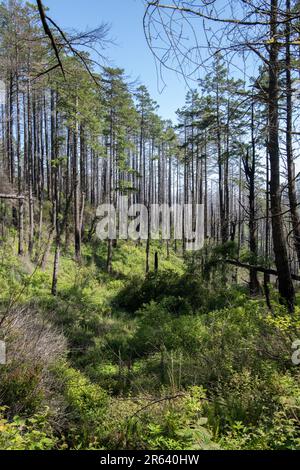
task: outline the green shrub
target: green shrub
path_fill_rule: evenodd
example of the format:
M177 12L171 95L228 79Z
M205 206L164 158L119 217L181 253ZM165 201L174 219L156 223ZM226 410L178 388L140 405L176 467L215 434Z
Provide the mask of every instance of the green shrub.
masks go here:
M136 402L114 400L109 416L111 430L108 434L107 442L108 448L137 450L141 449L162 450L214 449L218 447L213 441L210 431L207 425L207 420L203 415L203 410L202 406L205 399L205 393L203 389L198 387L194 387L183 393L178 393L172 396L163 395L156 399L140 396Z
M153 300L158 301L169 296L175 296L177 288L180 278L179 274L173 271L163 271L156 273L149 273L144 279L140 277L134 277L116 297L116 304L120 307L132 313L136 311L146 304Z
M107 409L108 399L106 392L98 386L92 383L79 371L65 365L61 365L54 370L58 381L59 391L65 401L68 420L66 433L71 443L78 447L88 447L92 444L97 445L102 437L102 424Z
M16 416L9 422L4 416L5 408L1 407L0 410L0 450L50 450L55 448L58 441L54 436L48 421L47 412L38 414L26 419Z
M139 276L131 279L117 295L115 301L117 306L131 313L133 313L152 301L158 302L169 300L169 308L170 312L176 315L183 315L194 314L198 312L206 313L215 310L220 309L232 304L237 305L243 305L246 299L243 289L228 287L223 283L218 283L213 290L211 286L204 282L200 272L188 271L182 275L177 272L171 271L161 271L157 273L149 273L144 279Z
M238 421L232 424L226 434L219 441L221 447L226 450L300 450L300 441L299 424L297 419L287 417L284 411L274 412L271 420L262 419L260 423L255 426L245 426L242 422Z

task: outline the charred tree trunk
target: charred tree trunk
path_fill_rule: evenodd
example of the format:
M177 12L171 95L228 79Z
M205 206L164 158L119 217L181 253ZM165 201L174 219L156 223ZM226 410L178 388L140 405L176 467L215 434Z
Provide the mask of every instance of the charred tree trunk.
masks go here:
M285 34L286 36L286 116L287 121L286 126L286 147L287 159L288 181L288 192L294 240L294 245L298 260L298 265L300 265L300 221L297 206L297 198L295 184L294 159L293 156L292 127L293 106L292 103L292 88L291 65L291 52L290 48L291 34L291 26L290 21L287 21ZM291 4L290 0L286 0L286 10L287 18L289 18L291 13Z
M279 143L279 114L278 110L279 104L279 56L278 33L278 0L271 0L271 12L270 31L272 40L270 45L269 68L269 91L268 95L269 117L269 144L270 166L270 193L272 220L272 231L275 262L278 274L278 282L279 292L282 299L286 304L289 310L293 312L294 308L295 294L292 279L285 239L281 207L280 168Z

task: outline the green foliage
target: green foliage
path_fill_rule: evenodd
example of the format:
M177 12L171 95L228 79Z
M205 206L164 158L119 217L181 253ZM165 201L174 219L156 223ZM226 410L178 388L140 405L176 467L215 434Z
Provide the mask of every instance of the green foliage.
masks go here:
M132 419L129 425L127 436L129 440L129 446L143 449L164 450L204 450L218 448L212 441L211 435L207 427L207 419L201 416L202 407L201 404L202 393L201 389L194 388L189 396L169 405L164 406L162 410L152 412L151 414L144 414L139 421Z
M207 312L218 309L230 304L232 301L244 303L245 297L240 289L229 288L225 285L219 285L213 292L210 286L204 283L201 274L189 269L186 273L182 275L176 271L164 270L157 273L149 273L145 279L138 277L134 277L119 293L116 297L116 305L120 308L132 313L137 311L144 305L154 301L158 302L161 301L168 302L168 307L169 311L175 314L190 314L198 312Z
M5 412L5 434L14 432L18 441L24 437L17 426L9 427L17 414L26 425L27 444L21 441L20 446L30 445L32 438L30 420L43 414L44 405L49 405L49 430L53 422L60 431L56 442L40 444L43 439L53 439L40 420L34 424L37 446L62 447L98 449L155 449L214 448L217 443L222 449L295 449L299 447L299 430L300 382L297 368L291 366L292 342L299 337L300 323L299 306L292 317L272 299L273 314L268 312L262 299L250 300L240 286L229 286L225 281L230 278L230 270L221 272L215 264L215 276L209 281L203 275L206 260L211 256L230 256L230 247L223 247L224 253L207 251L188 257L185 271L181 261L173 261L174 253L167 259L163 247L154 244L152 249L159 252L161 271L144 276L145 247L120 242L114 252L113 277L103 271L106 253L105 245L83 245L83 260L80 267L66 253L61 259L61 275L59 281L59 294L56 298L50 297L51 272L35 269L27 259L21 260L6 246L7 257L1 256L2 313L10 304L28 309L21 327L6 338L15 350L26 332L40 331L38 324L48 318L68 339L70 366L64 363L57 365L61 352L49 363L32 351L27 351L21 367L18 357L0 370L1 375L0 394L2 403L9 407ZM35 340L22 340L22 344L35 344ZM193 402L194 412L189 411L188 402ZM54 343L58 340L57 332L53 332ZM167 396L178 397L168 400Z
M56 448L57 440L54 436L48 421L48 417L47 412L35 415L31 418L23 419L17 416L14 417L13 420L9 421L4 417L5 408L1 407L0 410L0 450L50 450Z
M106 392L97 385L92 383L79 371L62 364L55 369L55 373L59 387L59 390L65 401L67 408L68 422L66 432L67 436L71 443L77 447L88 447L93 444L96 445L101 437L102 429L102 423L107 409L108 399Z
M5 367L3 371L1 371L0 376L1 380L0 391L2 398L1 403L16 411L18 410L28 414L36 411L44 401L44 390L40 387L41 377L41 368L37 365L32 365L30 368L29 364L23 364L15 363Z
M232 425L225 436L220 440L221 447L227 450L300 450L300 442L298 420L294 418L288 418L284 411L277 411L272 416L272 421L263 419L260 424L254 427L247 427L241 422L237 421Z
M117 305L120 307L125 309L130 312L135 312L144 305L155 299L158 301L165 297L176 295L174 291L179 281L179 275L171 271L164 271L157 273L149 273L145 279L138 277L133 278L130 282L119 294L116 299Z
M213 441L211 434L207 425L207 420L203 415L203 401L206 399L204 390L200 387L192 387L184 393L179 393L173 396L163 396L157 400L149 398L146 402L142 397L138 407L130 402L121 404L119 402L113 406L117 407L118 413L117 417L112 409L112 413L113 424L116 428L113 433L109 434L109 446L113 445L113 448L127 448L137 450L144 449L163 450L214 449L218 447ZM116 417L118 422L113 422Z

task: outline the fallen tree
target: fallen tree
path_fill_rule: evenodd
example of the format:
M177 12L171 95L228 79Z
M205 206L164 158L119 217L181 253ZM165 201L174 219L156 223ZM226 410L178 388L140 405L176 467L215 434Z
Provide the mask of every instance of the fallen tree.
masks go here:
M227 259L225 260L221 260L224 262L231 265L242 268L248 269L248 270L252 269L256 271L257 272L259 272L270 275L278 276L278 272L274 269L266 268L262 266L251 265L246 263L243 263L237 260ZM292 273L291 276L293 280L300 281L300 276Z
M0 199L7 199L24 200L25 198L26 197L22 195L6 194L1 194L0 192Z

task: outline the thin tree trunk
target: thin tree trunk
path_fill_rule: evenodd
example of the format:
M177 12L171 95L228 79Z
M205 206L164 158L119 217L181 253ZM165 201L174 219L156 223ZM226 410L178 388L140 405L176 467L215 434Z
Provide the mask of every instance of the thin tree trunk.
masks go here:
M294 161L293 154L292 129L293 106L292 103L292 89L291 66L291 53L290 49L291 33L291 25L289 20L286 23L286 91L287 98L286 105L287 120L286 129L286 147L287 159L288 181L288 191L294 240L294 244L298 260L298 267L300 264L300 221L297 206L297 199L295 183ZM286 0L286 14L288 19L290 17L291 9L291 4L290 0Z

